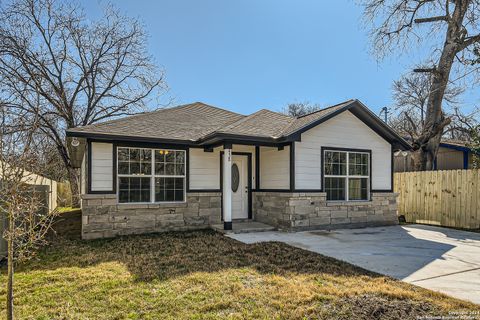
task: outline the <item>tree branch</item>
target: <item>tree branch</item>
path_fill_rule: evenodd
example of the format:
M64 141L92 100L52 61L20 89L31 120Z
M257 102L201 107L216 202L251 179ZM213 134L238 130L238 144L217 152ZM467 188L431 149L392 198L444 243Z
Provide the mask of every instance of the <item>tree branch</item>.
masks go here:
M437 72L437 69L434 67L430 68L417 68L413 69L413 72L420 73L433 73Z
M480 42L480 34L477 34L477 35L469 37L466 37L460 47L461 49L460 51L469 46L475 43Z
M446 16L437 16L433 17L421 18L414 19L414 22L418 24L425 23L440 21L444 21L448 22L450 19L450 17Z

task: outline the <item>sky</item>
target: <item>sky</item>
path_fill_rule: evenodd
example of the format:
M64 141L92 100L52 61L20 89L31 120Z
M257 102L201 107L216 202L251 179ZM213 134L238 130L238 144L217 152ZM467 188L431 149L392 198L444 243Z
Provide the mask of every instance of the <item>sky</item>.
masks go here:
M378 114L382 107L392 105L391 84L416 63L411 56L392 56L380 62L373 57L367 30L363 27L361 19L362 9L352 0L179 0L117 0L113 3L126 15L140 19L144 24L149 37L149 51L164 70L169 89L164 98L174 98L174 105L200 101L247 115L262 108L279 111L289 103L308 101L326 107L351 98L359 99ZM94 16L98 15L104 2L96 0L83 3L88 14Z

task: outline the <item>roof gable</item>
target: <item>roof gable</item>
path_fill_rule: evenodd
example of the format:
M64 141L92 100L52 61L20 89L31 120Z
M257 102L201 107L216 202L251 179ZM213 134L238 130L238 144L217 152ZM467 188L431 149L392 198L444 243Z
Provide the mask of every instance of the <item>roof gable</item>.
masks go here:
M292 126L285 134L287 138L302 135L300 134L348 110L360 120L363 122L380 136L393 145L395 149L410 149L411 147L408 142L395 132L395 130L388 125L372 112L362 103L358 100L349 100L340 104L324 109L318 111L299 118L297 123Z

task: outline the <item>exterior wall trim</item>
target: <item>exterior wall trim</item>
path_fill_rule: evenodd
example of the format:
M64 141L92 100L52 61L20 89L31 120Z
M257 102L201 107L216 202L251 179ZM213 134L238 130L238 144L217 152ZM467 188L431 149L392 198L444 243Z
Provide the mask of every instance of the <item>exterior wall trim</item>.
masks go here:
M373 164L372 157L372 150L370 149L365 149L345 148L331 147L321 146L321 152L320 156L321 164L320 170L321 168L321 182L322 190L324 190L324 179L325 181L324 172L324 152L327 151L332 151L359 152L368 153L369 155L369 188L370 194L369 201L371 198L371 194L373 193L372 186L372 162Z
M292 142L290 145L290 154L289 158L290 164L290 173L289 171L290 179L290 190L293 191L295 190L295 142Z
M255 146L255 189L260 189L260 146Z

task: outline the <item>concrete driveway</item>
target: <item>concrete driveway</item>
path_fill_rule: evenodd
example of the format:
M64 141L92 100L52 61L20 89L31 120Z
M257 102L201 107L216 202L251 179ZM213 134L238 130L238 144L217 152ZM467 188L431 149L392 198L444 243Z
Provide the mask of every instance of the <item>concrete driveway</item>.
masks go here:
M426 288L480 304L480 234L437 227L418 225L409 225L345 230L298 232L294 233L278 232L264 232L237 234L231 234L230 237L246 243L269 241L281 241L293 246L330 256L362 267L383 274Z

